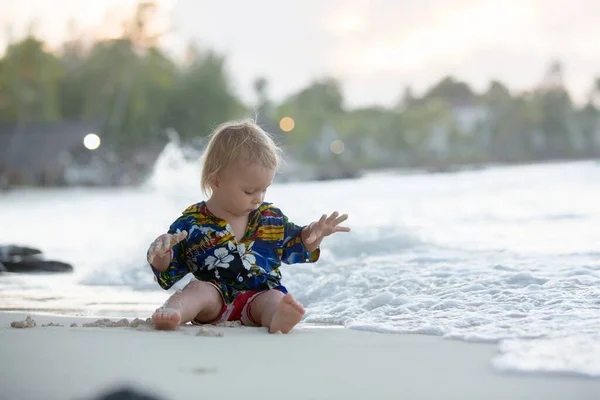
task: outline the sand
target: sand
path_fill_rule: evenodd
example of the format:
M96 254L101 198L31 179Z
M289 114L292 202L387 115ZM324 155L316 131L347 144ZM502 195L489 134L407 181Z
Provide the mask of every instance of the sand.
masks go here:
M101 394L124 387L132 388L158 399L410 399L600 399L600 380L558 375L506 374L496 372L489 363L498 350L496 345L454 341L432 336L383 334L338 328L297 327L290 335L269 335L265 329L241 327L185 326L174 332L155 331L146 321L138 320L133 328L119 319L88 326L94 319L0 312L0 399L98 399ZM37 326L24 328L11 328L11 322L25 320L30 315Z

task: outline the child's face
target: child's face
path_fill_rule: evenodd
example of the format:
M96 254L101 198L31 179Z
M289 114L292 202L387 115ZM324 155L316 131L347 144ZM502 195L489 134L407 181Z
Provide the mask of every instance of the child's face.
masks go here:
M224 169L217 178L216 184L213 189L219 200L228 211L235 215L247 215L254 210L264 201L264 197L267 189L271 184L275 175L275 171L264 167L258 164L236 164Z

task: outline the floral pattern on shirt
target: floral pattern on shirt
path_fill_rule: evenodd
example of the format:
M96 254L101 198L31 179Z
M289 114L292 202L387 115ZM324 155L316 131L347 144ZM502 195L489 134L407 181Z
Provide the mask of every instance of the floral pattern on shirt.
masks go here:
M282 263L290 264L316 262L321 254L319 248L309 254L301 239L302 226L295 225L277 208L270 203L264 203L249 215L247 230L243 238L238 243L228 223L212 214L206 206L205 202L200 202L187 208L170 226L169 233L186 230L189 234L184 240L173 247L173 256L167 269L162 272L152 269L160 286L164 289L168 289L179 280L189 273L193 273L197 279L214 283L219 287L227 288L224 298L228 302L232 301L238 291L245 290L263 290L282 287L280 282L281 278L280 267Z

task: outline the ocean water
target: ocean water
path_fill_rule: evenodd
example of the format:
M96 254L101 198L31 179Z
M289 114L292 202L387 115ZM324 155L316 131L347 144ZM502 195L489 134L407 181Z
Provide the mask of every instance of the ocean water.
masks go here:
M351 232L334 235L324 240L320 261L315 265L300 264L283 267L284 284L307 309L305 324L328 324L392 334L413 333L439 335L446 339L498 343L499 353L490 363L501 371L560 373L600 377L600 161L508 166L444 174L409 174L391 171L371 174L358 179L323 182L276 183L267 194L267 200L277 204L295 223L306 224L333 210L348 213ZM0 277L0 309L111 317L146 317L171 294L159 288L145 262L145 252L152 239L164 231L185 207L202 199L199 188L199 171L196 162L183 160L179 149L172 145L166 148L151 179L143 187L132 189L19 190L0 195L0 242L36 246L43 250L47 257L73 263L76 272L64 275L27 275L5 274Z

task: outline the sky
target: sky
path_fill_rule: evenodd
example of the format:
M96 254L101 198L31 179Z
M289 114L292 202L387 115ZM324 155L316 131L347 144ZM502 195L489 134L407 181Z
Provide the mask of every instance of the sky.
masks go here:
M213 49L227 56L227 68L236 92L249 104L255 101L252 82L261 75L269 81L269 96L277 102L308 85L313 80L332 75L341 81L348 108L376 105L391 106L399 101L407 85L418 95L447 75L463 80L479 92L485 90L492 79L501 80L515 93L533 88L541 83L552 60L561 60L564 70L564 83L577 102L583 102L591 88L594 77L600 77L600 46L596 43L600 35L600 0L278 0L158 0L161 25L167 33L162 42L163 47L175 57L180 57L191 40L201 47ZM4 47L8 39L21 37L35 20L34 32L46 40L50 47L56 46L72 32L107 37L117 35L119 16L130 12L136 0L96 0L90 3L79 0L1 0L0 5L0 48Z

